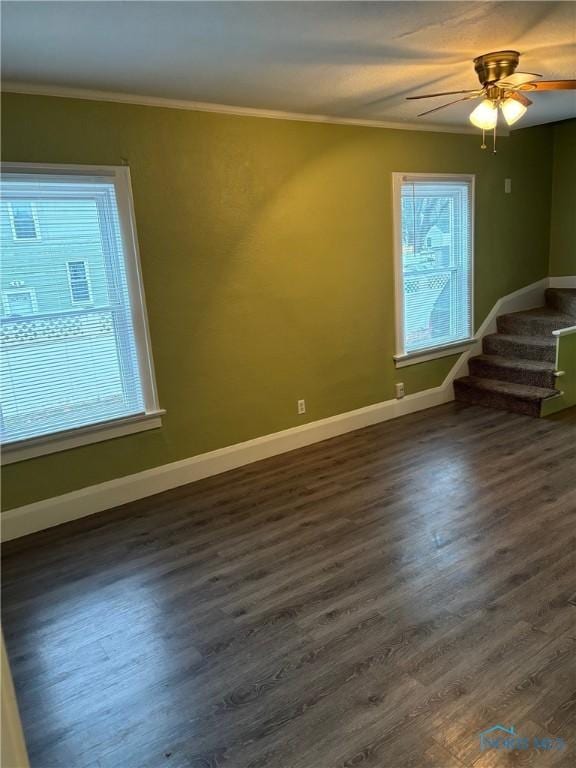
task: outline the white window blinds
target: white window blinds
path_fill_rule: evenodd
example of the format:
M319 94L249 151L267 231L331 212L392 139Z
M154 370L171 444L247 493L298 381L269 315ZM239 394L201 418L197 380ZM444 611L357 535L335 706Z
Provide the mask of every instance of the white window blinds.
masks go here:
M399 282L399 355L405 355L430 350L469 339L472 335L472 243L473 177L442 177L398 175L395 181L397 242Z
M130 237L131 227L128 178L121 169L105 172L38 171L4 171L1 184L2 299L0 336L1 350L1 427L3 444L9 444L146 413L157 408L148 349L135 246ZM33 228L43 236L31 237Z

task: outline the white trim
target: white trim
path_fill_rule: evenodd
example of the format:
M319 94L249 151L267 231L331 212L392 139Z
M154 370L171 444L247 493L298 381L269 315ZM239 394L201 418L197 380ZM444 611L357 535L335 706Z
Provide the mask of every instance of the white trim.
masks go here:
M206 102L192 101L88 89L74 88L55 85L42 85L30 83L8 82L2 84L2 92L29 95L36 95L129 104L240 116L296 121L392 129L478 135L478 130L467 125L455 126L440 124L427 124L416 122L398 122L340 117L322 114L312 114L229 105ZM509 130L499 128L499 136L509 136Z
M394 281L395 291L395 353L399 357L404 356L404 334L403 329L404 307L403 272L402 251L401 193L402 181L404 174L397 172L392 172L393 224Z
M496 318L501 314L527 310L544 305L545 290L549 285L549 278L544 278L534 283L526 286L498 299L478 329L475 335L475 342L457 361L449 373L444 383L451 385L456 378L467 375L468 371L468 362L470 358L482 353L482 340L485 335L497 332Z
M132 317L145 404L147 413L159 411L159 404L145 295L136 225L130 170L127 165L117 169L115 180L120 229L124 248L128 253L132 253L134 258L126 260L126 270L130 300L132 305Z
M553 329L552 334L557 337L566 335L570 335L576 333L576 325L574 326L561 328L561 329L554 330Z
M556 288L576 288L576 275L571 276L567 276L549 277L549 287Z
M55 163L41 163L1 161L1 173L9 173L24 172L28 171L32 174L44 173L57 175L61 171L63 175L71 175L75 174L83 176L91 174L98 177L107 176L114 177L119 170L128 167L126 166Z
M459 345L470 343L469 339L457 340L440 345L436 349L432 346L412 351L407 353L405 349L404 326L404 290L402 244L401 195L403 182L412 180L416 182L422 179L436 179L441 182L466 182L468 186L470 262L468 295L470 324L469 334L473 334L474 304L475 231L475 174L416 173L392 172L394 248L395 321L396 354L393 356L398 368L423 361L424 355L429 360L444 356L441 350L451 345ZM414 357L414 363L410 361Z
M453 399L451 388L443 385L396 400L390 400L292 428L206 453L85 488L4 512L1 516L3 539L8 540L98 512L268 458L381 422L448 402Z
M4 540L9 540L108 509L154 494L306 446L358 429L445 403L454 399L453 386L454 379L465 374L469 357L478 353L482 336L495 329L496 317L504 311L517 311L541 305L549 282L547 277L498 300L478 330L474 347L462 354L440 386L396 400L390 400L265 436L165 465L6 511L1 516Z
M118 419L22 440L3 445L1 449L1 464L6 465L48 454L64 451L81 446L104 441L135 433L156 429L162 426L161 416L166 412L159 410L154 412L125 417Z
M395 367L400 368L410 366L440 358L450 356L464 352L472 345L476 344L476 337L459 341L447 345L441 346L435 349L430 348L421 353L415 352L403 355L394 355Z

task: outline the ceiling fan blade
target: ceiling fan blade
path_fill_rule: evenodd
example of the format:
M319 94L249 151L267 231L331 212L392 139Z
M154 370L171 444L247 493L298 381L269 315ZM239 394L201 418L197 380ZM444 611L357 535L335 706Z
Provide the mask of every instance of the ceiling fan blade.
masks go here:
M473 93L478 95L483 93L483 89L467 89L469 90L464 90L445 92L427 94L423 95L413 96L406 97L407 100L414 100L434 97L441 96L453 95L466 94L471 94Z
M534 102L518 91L507 94L507 98L510 98L519 102L526 107L530 106Z
M565 90L576 90L576 80L547 80L545 81L539 81L525 84L518 89L520 90L525 91Z
M506 77L499 81L496 81L495 85L499 87L517 87L533 81L537 78L542 77L542 75L534 73L527 73L517 72Z
M445 108L457 103L468 100L478 98L478 96L465 96L465 97L457 99L419 114L418 113L418 117L421 117L427 115Z

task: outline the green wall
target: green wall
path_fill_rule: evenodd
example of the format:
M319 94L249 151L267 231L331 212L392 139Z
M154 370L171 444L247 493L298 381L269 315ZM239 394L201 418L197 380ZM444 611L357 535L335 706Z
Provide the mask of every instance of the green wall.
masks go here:
M554 146L551 225L550 238L550 276L576 275L576 119L556 124L554 128Z
M478 324L500 296L545 276L548 268L550 189L552 155L551 128L545 127L517 131L501 140L498 155L480 149L480 136L282 121L80 100L7 94L3 103L3 160L10 161L130 165L146 295L161 406L167 409L163 428L10 465L4 471L4 508L17 506L394 397L394 381L403 380L409 394L441 383L454 361L453 357L394 370L394 313L391 178L392 171L476 173L476 223L475 310ZM304 418L296 415L296 399L306 398L308 411ZM513 195L504 195L504 178L513 178Z

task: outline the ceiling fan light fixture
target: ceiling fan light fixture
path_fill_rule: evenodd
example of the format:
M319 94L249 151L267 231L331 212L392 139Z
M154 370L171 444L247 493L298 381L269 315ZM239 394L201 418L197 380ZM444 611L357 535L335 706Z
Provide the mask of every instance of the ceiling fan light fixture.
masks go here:
M526 112L527 108L520 102L512 98L506 98L500 105L503 114L507 124L510 126L517 122Z
M469 117L470 122L477 127L487 131L496 127L498 116L498 109L495 103L489 99L484 99L471 113Z
M446 96L458 95L458 98L420 113L418 118L434 114L454 104L473 99L482 99L481 103L470 113L469 120L476 127L482 130L482 149L486 149L485 132L493 132L493 151L496 152L497 126L500 109L507 125L512 126L523 117L532 102L524 92L559 91L576 91L576 79L566 80L541 80L541 74L516 71L520 57L520 52L512 50L491 52L474 58L474 65L481 88L430 93L405 97L409 99L422 99Z

